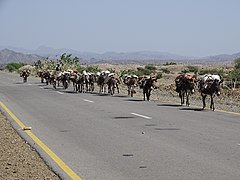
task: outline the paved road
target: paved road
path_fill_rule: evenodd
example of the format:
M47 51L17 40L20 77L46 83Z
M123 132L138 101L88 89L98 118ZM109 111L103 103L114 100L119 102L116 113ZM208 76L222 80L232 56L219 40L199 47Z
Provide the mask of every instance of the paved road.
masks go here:
M76 173L84 180L175 180L183 179L206 180L224 180L228 179L235 180L240 180L240 115L221 112L203 111L198 108L190 108L158 102L144 102L139 99L122 96L113 97L106 95L73 93L71 88L67 90L60 89L54 90L49 86L42 85L39 79L31 78L24 85L19 76L0 72L0 100L26 125L32 127L32 132L44 143ZM64 179L68 179L67 175L46 155L46 160L61 174Z

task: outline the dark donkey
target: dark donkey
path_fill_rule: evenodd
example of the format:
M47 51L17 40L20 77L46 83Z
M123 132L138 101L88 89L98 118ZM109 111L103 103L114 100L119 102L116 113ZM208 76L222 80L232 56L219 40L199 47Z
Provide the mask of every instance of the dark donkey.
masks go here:
M205 75L200 78L199 86L202 98L203 106L203 110L206 106L206 102L205 102L207 95L210 95L211 99L210 109L215 110L214 102L213 98L214 100L215 95L219 96L220 94L220 88L221 84L223 81L219 75L215 75L207 74L209 75Z
M30 74L28 70L24 70L20 72L20 77L24 78L23 79L24 84L26 81L27 83L27 79L29 75Z
M135 88L136 86L137 88L138 82L138 76L134 75L127 75L129 76L125 76L123 81L125 85L126 83L128 90L128 96L129 94L132 98L133 96L133 94L136 93Z
M195 91L195 84L197 81L194 75L188 74L181 74L177 76L175 80L176 88L176 92L178 92L181 100L181 105L183 105L185 100L185 95L186 97L186 106L188 106L190 105L189 100L189 95L194 93Z
M40 77L44 79L45 79L46 83L47 86L50 82L51 84L50 79L51 75L49 71L45 71L42 73L42 77ZM41 78L41 82L43 82L43 81Z
M144 102L146 97L148 102L150 99L151 92L155 87L156 89L155 85L155 82L158 80L155 78L150 77L150 78L145 79L143 80L141 86L139 87L143 88L143 98Z
M115 87L117 89L118 95L119 93L119 86L117 86L121 83L120 82L119 78L114 76L110 76L107 82L108 88L108 92L112 95L116 94L115 93Z

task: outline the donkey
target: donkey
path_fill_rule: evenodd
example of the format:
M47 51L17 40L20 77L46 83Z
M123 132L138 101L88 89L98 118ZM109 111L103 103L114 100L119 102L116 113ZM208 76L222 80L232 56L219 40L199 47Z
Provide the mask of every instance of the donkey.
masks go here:
M42 74L41 81L42 83L44 78L46 82L46 84L47 86L50 82L51 84L50 77L51 75L49 71L43 71Z
M213 98L214 100L215 95L219 96L221 94L220 90L221 84L223 81L219 75L214 75L208 74L201 77L200 76L199 86L202 98L203 106L203 110L206 106L206 102L205 102L207 95L210 95L211 100L210 109L214 111L215 109L214 102Z
M38 77L42 78L41 79L41 83L43 83L44 82L43 73L45 71L39 70L37 72Z
M97 83L98 87L99 85L99 93L106 93L106 88L105 84L106 86L106 81L108 76L103 73L102 73L98 76Z
M127 86L128 92L128 96L131 95L129 96L133 97L133 94L136 93L135 88L136 87L138 86L138 76L134 75L128 75L128 76L126 75L123 80L124 84L128 85Z
M76 91L81 92L79 93L84 93L85 91L84 85L86 84L86 75L82 74L80 74L77 80L76 85Z
M27 79L29 75L30 74L28 70L24 70L20 72L20 77L24 78L23 79L23 82L26 83L27 81Z
M88 91L93 92L95 87L94 86L95 81L96 83L96 78L95 74L91 73L90 75L89 73L88 84Z
M181 74L177 76L175 80L176 88L176 92L178 92L181 100L181 105L183 105L185 100L185 95L186 97L186 106L188 106L190 105L189 100L189 95L194 93L195 91L195 84L197 81L196 77L194 75L188 74Z
M146 97L148 102L150 99L151 91L156 88L155 83L157 80L158 79L154 78L150 77L151 78L145 79L143 80L141 86L143 89L143 98L144 102Z
M77 93L78 89L77 82L79 78L80 75L78 71L74 70L76 71L72 71L70 75L69 80L72 81L73 87L73 91L76 91Z
M116 77L115 76L111 76L111 78L110 76L107 82L108 88L108 92L112 95L114 95L115 91L116 88L119 95L119 86L118 85L120 84L120 80Z

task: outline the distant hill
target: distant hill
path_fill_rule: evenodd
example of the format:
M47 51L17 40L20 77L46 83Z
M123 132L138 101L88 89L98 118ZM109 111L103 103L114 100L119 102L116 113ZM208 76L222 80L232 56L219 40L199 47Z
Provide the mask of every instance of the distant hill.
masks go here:
M224 60L233 60L240 57L240 53L236 53L231 55L227 54L222 54L213 56L209 56L204 58L205 59L218 60L216 61L221 60L219 61Z
M144 64L148 63L157 64L168 61L173 61L195 63L208 63L217 62L219 63L224 62L228 62L240 57L240 52L231 55L227 54L223 54L198 58L194 57L184 56L174 54L166 52L150 51L125 52L108 52L100 54L101 53L83 52L64 48L60 49L56 49L49 47L41 46L35 50L27 50L22 48L8 47L8 49L3 49L0 54L0 63L12 61L16 62L17 61L25 61L23 62L33 61L37 59L41 59L43 57L48 57L54 59L59 58L61 54L65 53L70 54L79 58L81 63L113 63L111 64L118 63L140 63ZM4 47L0 47L1 50ZM20 52L22 53L15 53Z
M122 61L128 60L135 61L156 60L172 60L170 59L179 60L192 59L192 57L182 56L166 52L148 51L127 52L107 52L100 54L101 53L86 52L82 52L70 49L63 48L61 49L56 49L49 47L43 46L41 46L35 50L28 50L20 48L10 47L8 47L8 48L19 52L31 54L35 54L46 57L52 58L56 58L60 56L60 55L64 53L71 54L80 58L83 62L87 62L108 61L115 61L124 60Z
M12 62L17 62L30 63L40 59L42 59L42 57L38 55L29 54L25 54L17 52L7 49L4 49L0 51L0 64L6 64Z

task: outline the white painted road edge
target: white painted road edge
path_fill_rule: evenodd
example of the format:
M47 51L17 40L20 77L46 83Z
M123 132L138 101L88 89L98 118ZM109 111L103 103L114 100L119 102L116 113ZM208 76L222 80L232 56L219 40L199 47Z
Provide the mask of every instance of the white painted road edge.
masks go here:
M147 116L135 113L130 113L133 115L141 117L147 119L152 119L152 118Z

